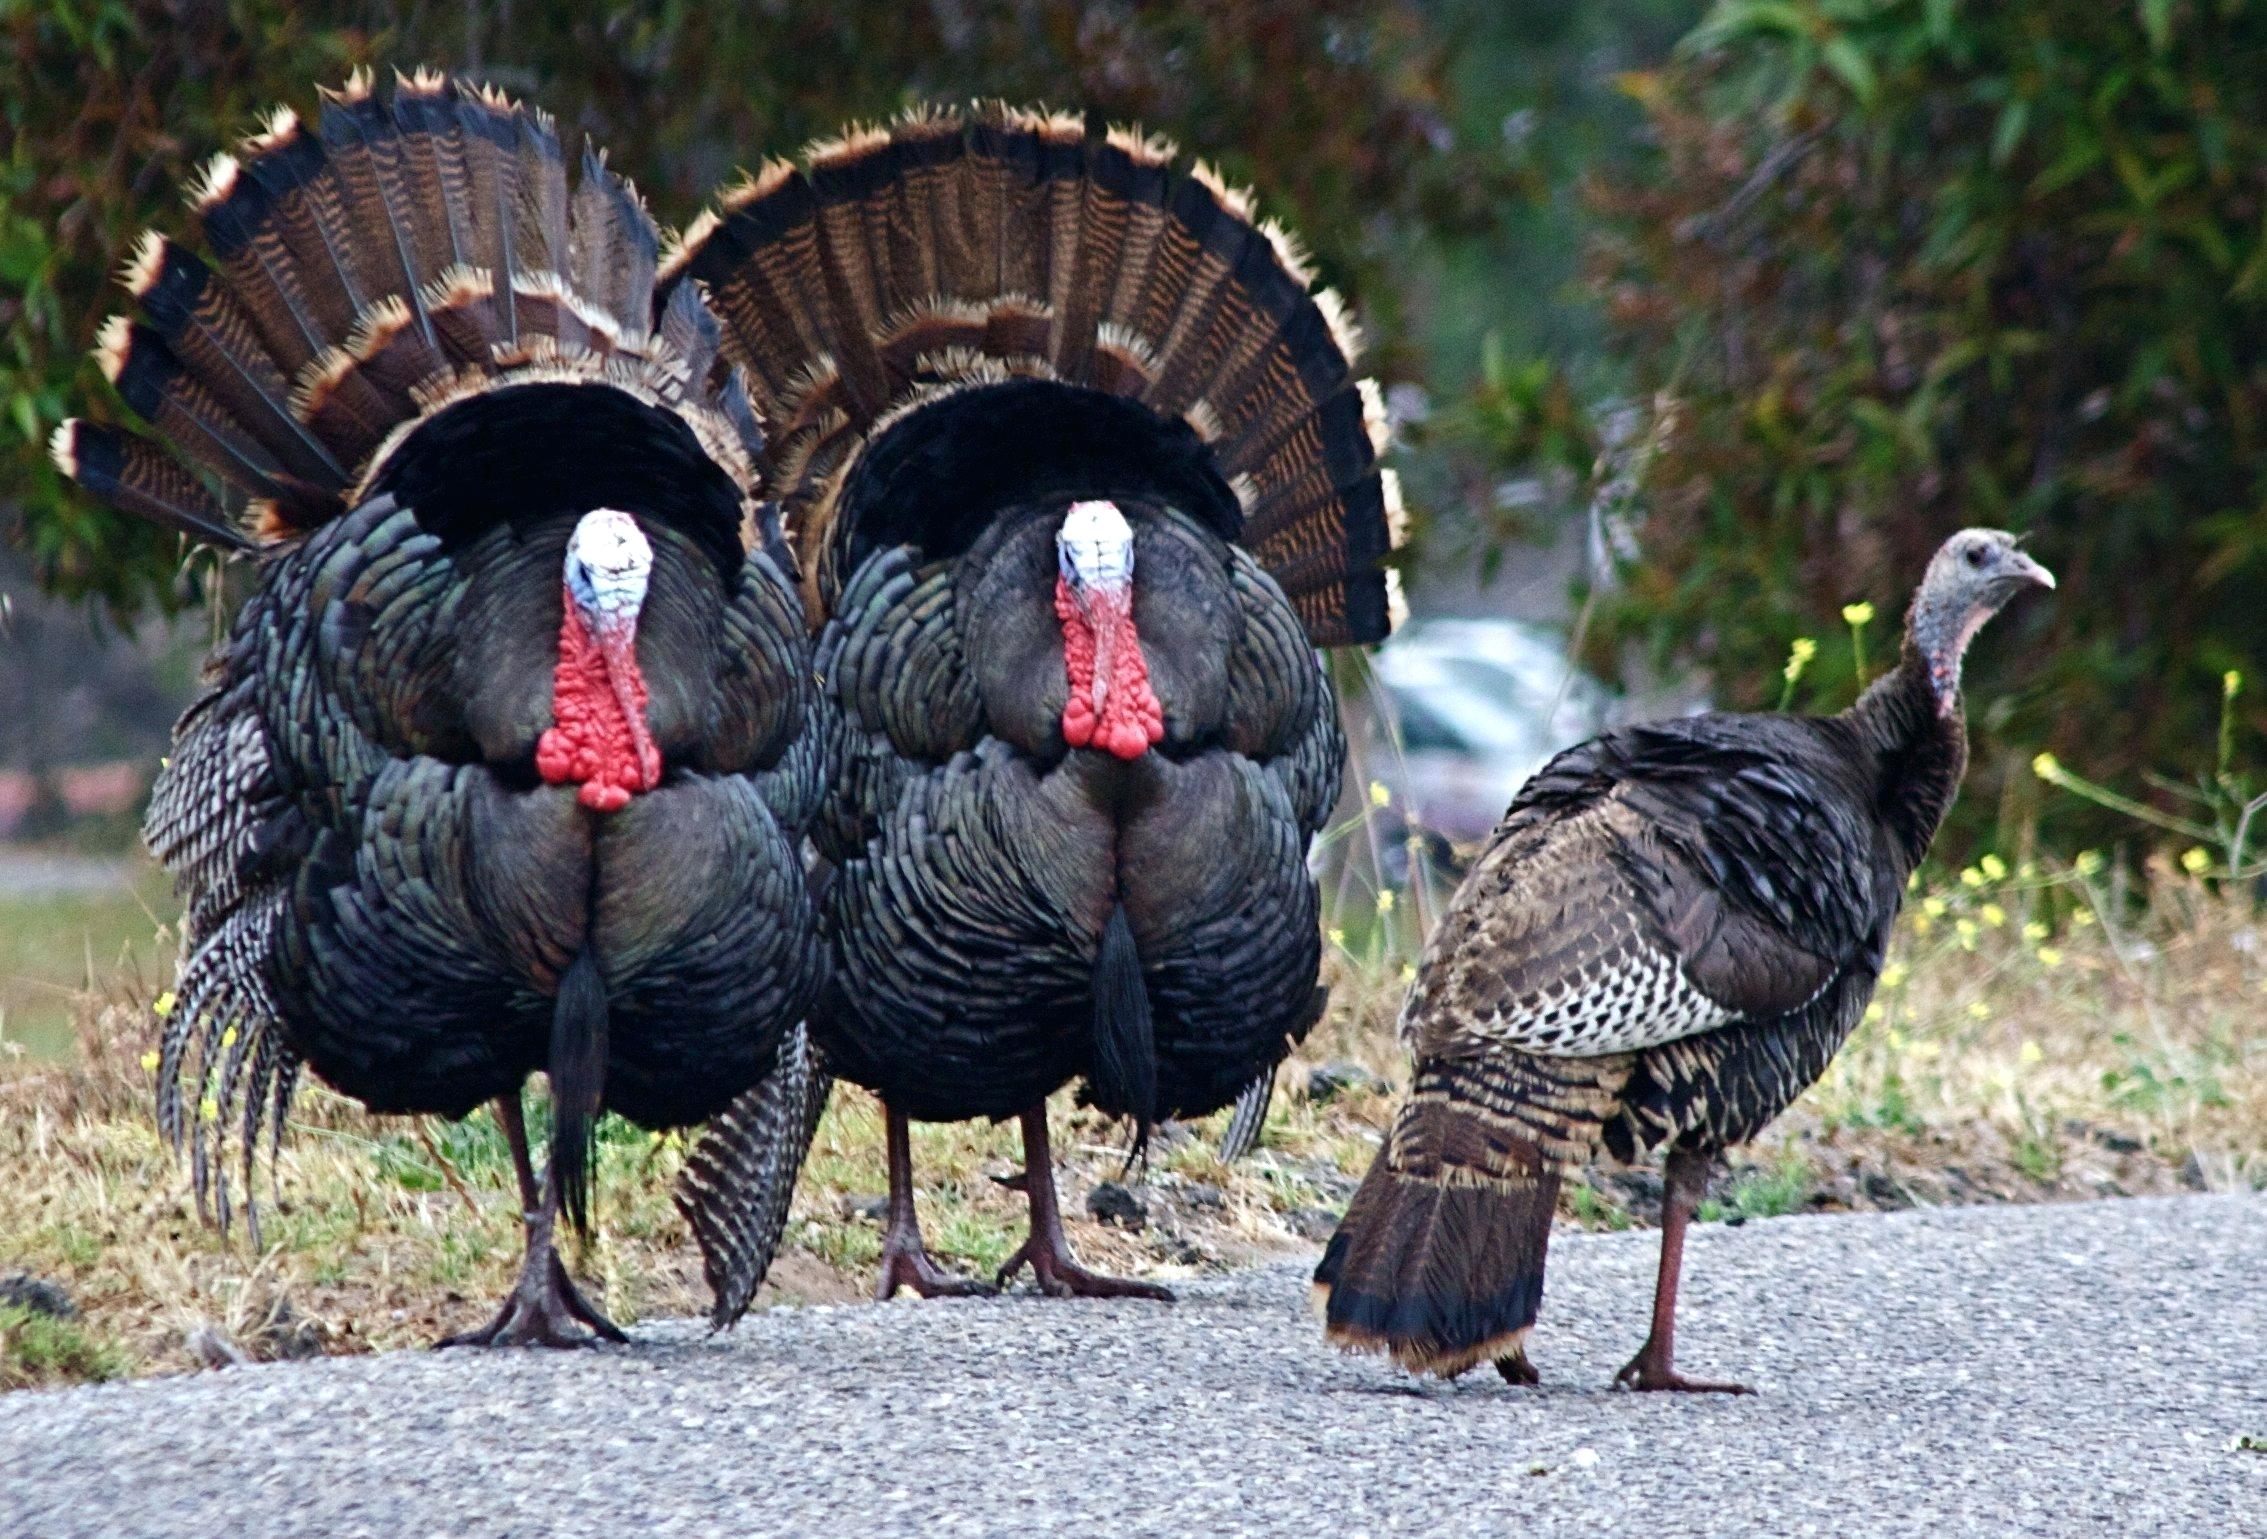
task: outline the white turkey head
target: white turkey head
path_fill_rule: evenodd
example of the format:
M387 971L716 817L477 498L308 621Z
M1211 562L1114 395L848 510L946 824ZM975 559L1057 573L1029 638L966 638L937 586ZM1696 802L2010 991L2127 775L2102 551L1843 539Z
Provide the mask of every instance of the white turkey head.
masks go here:
M1152 689L1133 615L1134 538L1131 526L1117 505L1103 499L1071 504L1057 533L1058 573L1054 606L1063 629L1068 693L1061 726L1066 744L1073 748L1094 747L1127 761L1137 759L1163 737L1162 709Z
M647 720L648 691L636 658L636 631L654 563L652 546L629 513L600 508L584 515L570 534L565 553L560 651L554 679L553 726L542 734L536 749L537 771L548 784L580 783L579 802L594 811L612 812L626 805L632 795L658 786L662 763Z
M1970 527L1950 537L1933 557L1913 601L1907 624L1908 639L1925 660L1940 716L1949 716L1957 709L1962 663L1967 647L1981 627L2015 595L2032 587L2055 588L2055 578L2045 567L2018 548L2017 537L2003 530Z

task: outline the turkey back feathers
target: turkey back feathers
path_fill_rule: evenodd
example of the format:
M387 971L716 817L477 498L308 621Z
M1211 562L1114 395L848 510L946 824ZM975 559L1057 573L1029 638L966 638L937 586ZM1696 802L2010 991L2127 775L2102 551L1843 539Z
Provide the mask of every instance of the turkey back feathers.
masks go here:
M1388 553L1397 538L1398 489L1376 462L1386 431L1375 385L1354 375L1358 339L1335 294L1319 290L1294 240L1203 164L1185 164L1169 143L1070 116L992 106L922 111L811 146L800 165L772 160L699 218L661 267L664 288L691 280L704 286L771 434L762 463L803 555L814 609L827 615L865 553L908 540L935 557L956 554L993 511L1050 498L1147 495L1174 504L1250 550L1287 595L1316 645L1378 642L1390 629ZM923 483L940 495L903 495Z

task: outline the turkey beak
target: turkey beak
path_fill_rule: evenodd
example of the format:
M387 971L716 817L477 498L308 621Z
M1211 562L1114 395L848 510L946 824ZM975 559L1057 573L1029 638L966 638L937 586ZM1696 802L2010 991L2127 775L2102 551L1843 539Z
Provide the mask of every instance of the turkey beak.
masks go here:
M2049 590L2056 588L2057 582L2053 574L2040 563L2021 550L2011 550L2008 554L2008 575L2017 582L2030 584Z

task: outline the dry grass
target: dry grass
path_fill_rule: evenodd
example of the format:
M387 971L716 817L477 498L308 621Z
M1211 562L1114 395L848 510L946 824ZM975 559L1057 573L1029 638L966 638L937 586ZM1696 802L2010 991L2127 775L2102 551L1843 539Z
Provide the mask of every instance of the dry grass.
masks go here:
M1916 897L1875 1011L1821 1083L1755 1147L1737 1154L1712 1212L1727 1220L1808 1209L2078 1197L2267 1183L2267 928L2249 908L2169 869L2153 872L2146 902L2113 905L2086 877L1986 865ZM202 1225L148 1118L146 984L81 1006L82 1053L69 1065L16 1069L0 1083L0 1265L61 1282L79 1312L58 1322L0 1303L0 1387L178 1370L228 1358L418 1346L483 1319L510 1281L519 1251L516 1206L502 1140L484 1114L460 1125L373 1118L318 1090L302 1096L261 1251ZM1406 966L1385 938L1332 945L1333 1013L1285 1070L1263 1151L1231 1170L1211 1153L1220 1120L1162 1134L1142 1189L1149 1222L1134 1231L1086 1219L1086 1193L1118 1172L1122 1134L1058 1098L1055 1130L1076 1245L1098 1265L1172 1279L1288 1253L1327 1234L1390 1116L1392 1093L1359 1088L1320 1102L1301 1093L1316 1065L1347 1060L1398 1084L1407 1076L1390 1036ZM580 1264L624 1324L703 1307L697 1261L668 1200L683 1145L610 1124L602 1146L598 1233ZM844 1090L820 1128L771 1300L862 1297L880 1244L881 1120L870 1097ZM933 1248L972 1272L998 1266L1022 1234L1022 1200L991 1179L1019 1163L1012 1127L920 1127L915 1134L925 1222ZM1645 1221L1658 1189L1650 1171L1600 1171L1568 1192L1569 1221L1612 1228Z

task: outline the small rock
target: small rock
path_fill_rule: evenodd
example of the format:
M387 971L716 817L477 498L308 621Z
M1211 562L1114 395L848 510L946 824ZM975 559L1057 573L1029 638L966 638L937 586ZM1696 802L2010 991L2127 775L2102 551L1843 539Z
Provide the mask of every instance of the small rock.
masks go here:
M1139 1230L1146 1226L1148 1218L1147 1207L1141 1196L1121 1183L1106 1181L1094 1186L1087 1199L1087 1210L1096 1220L1132 1230Z
M2192 1151L2183 1165L2180 1176L2183 1185L2194 1191L2203 1192L2209 1189L2202 1163L2198 1155Z
M210 1370L249 1365L253 1360L223 1332L209 1323L200 1323L189 1331L184 1340L184 1346L190 1356Z
M1226 1194L1219 1186L1210 1183L1192 1182L1180 1188L1180 1196L1183 1203L1192 1209L1219 1210L1226 1206Z
M1320 1243L1328 1241L1335 1232L1342 1218L1340 1211L1318 1206L1305 1206L1293 1210L1285 1216L1285 1223L1292 1232L1303 1238Z
M1339 1060L1321 1065L1309 1072L1306 1088L1306 1098L1312 1102L1325 1103L1354 1090L1381 1095L1390 1091L1390 1085L1383 1078L1350 1061Z
M849 1194L840 1199L839 1210L845 1219L864 1219L878 1224L886 1221L888 1210L888 1200L886 1196L869 1194Z
M61 1283L25 1272L0 1279L0 1306L19 1308L54 1319L71 1319L77 1315L75 1304Z

